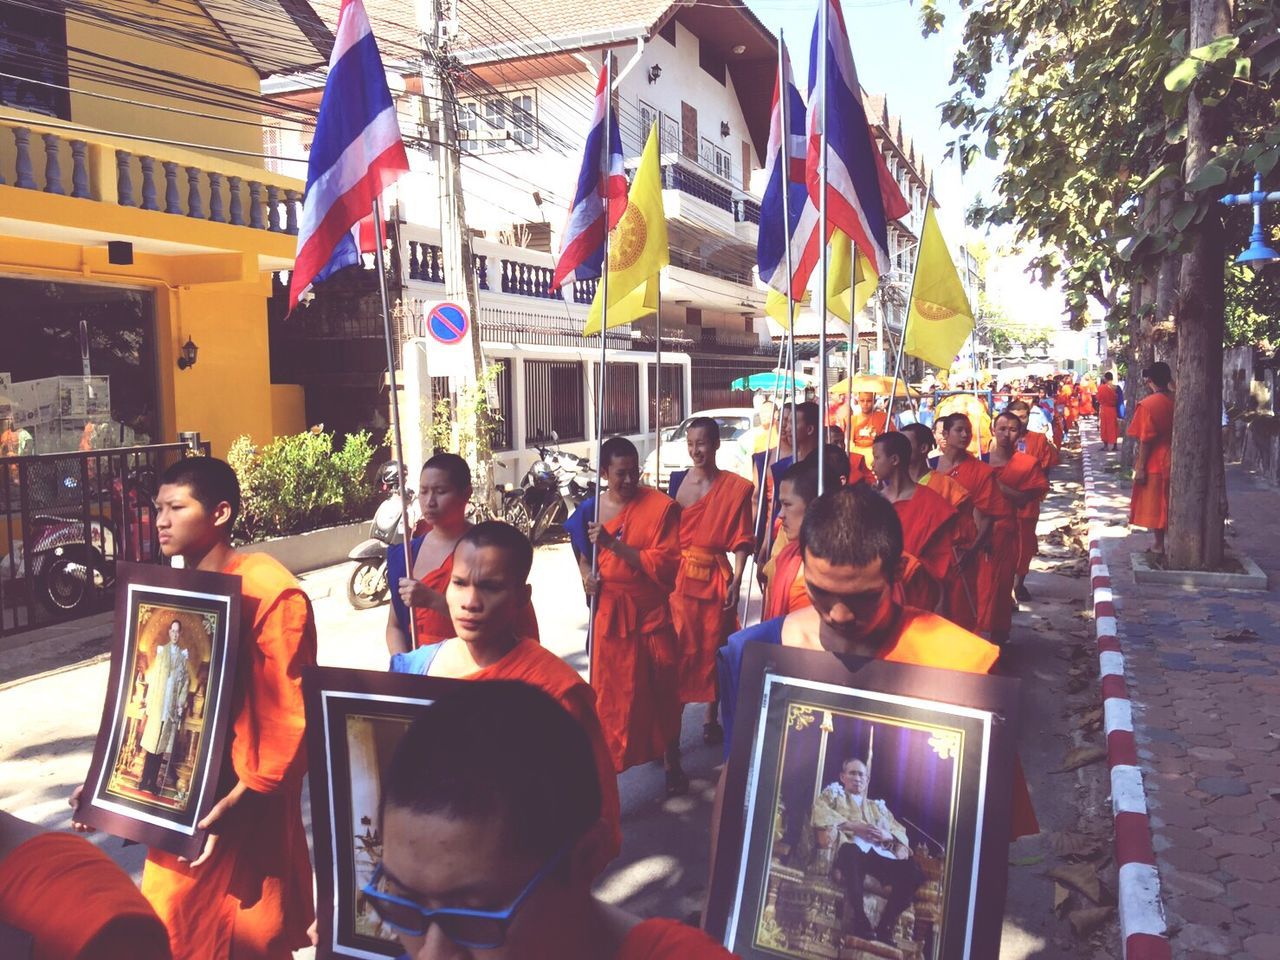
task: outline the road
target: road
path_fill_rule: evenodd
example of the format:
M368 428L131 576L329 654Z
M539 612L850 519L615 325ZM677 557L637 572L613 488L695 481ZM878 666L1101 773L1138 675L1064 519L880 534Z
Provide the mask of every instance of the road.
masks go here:
M1079 743L1069 718L1084 707L1063 681L1087 632L1082 618L1086 580L1051 568L1072 562L1061 549L1058 556L1038 561L1028 584L1035 599L1015 617L1014 640L1004 660L1006 670L1023 680L1020 751L1044 833L1013 845L1001 960L1062 960L1108 956L1096 943L1075 942L1068 926L1053 913L1054 883L1042 874L1054 861L1051 834L1097 824L1106 790L1099 765L1069 774L1054 773L1068 748ZM107 627L43 639L42 646L0 651L0 781L4 786L0 808L54 830L66 826L66 799L88 768L107 678ZM656 763L629 770L619 778L625 839L622 854L598 882L599 895L641 914L691 918L700 910L706 893L710 811L721 758L720 749L702 744L702 705L686 708L682 748L693 787L687 797L665 798L663 769ZM317 615L321 664L379 670L387 663L382 634L387 608L356 612L349 606L344 589L349 568L344 565L309 573L302 578ZM544 645L585 674L585 610L569 545L561 543L538 548L531 580ZM1079 490L1074 466L1061 467L1043 516L1043 534L1072 519ZM96 841L136 877L141 874L142 848L99 836ZM752 604L752 620L758 615L758 597Z

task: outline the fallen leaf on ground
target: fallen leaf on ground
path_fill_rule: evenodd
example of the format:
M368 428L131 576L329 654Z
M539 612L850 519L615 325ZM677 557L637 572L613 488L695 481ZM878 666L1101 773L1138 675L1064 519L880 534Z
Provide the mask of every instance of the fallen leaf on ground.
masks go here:
M1061 884L1054 882L1054 910L1059 912L1067 900L1070 894L1069 890Z
M1103 849L1105 841L1101 838L1073 831L1052 832L1049 837L1049 842L1055 853L1061 856L1073 856L1087 858L1095 856Z
M1113 908L1108 906L1081 908L1068 913L1067 918L1071 925L1076 936L1082 938L1087 936L1096 930L1110 918Z
M1077 676L1068 678L1065 690L1069 694L1073 694L1081 692L1089 686L1090 681L1084 677Z
M1099 903L1102 897L1102 889L1097 874L1097 865L1087 862L1056 865L1047 872L1048 876L1056 881L1060 881L1077 890L1095 903Z
M1009 865L1014 866L1029 866L1037 864L1044 860L1044 854L1039 854L1018 858L1010 859Z
M1213 638L1219 641L1237 643L1251 643L1260 641L1262 637L1250 628L1245 628L1239 631L1222 634L1214 633Z
M1064 758L1062 767L1053 772L1069 772L1101 760L1107 756L1106 748L1099 745L1085 745L1069 750Z

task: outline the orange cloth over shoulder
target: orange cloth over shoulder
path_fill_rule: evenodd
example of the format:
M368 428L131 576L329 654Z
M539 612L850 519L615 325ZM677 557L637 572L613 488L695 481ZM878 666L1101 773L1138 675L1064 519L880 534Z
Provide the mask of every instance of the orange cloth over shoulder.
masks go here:
M1012 524L1014 513L1012 505L996 486L994 472L990 465L972 457L967 457L955 465L948 475L967 488L971 494L973 506L994 520L987 548L977 551L976 563L977 583L977 631L986 632L993 630L993 621L1002 619L998 579L1002 572L996 565L1007 554L1012 554L1016 563L1016 528ZM1009 521L1003 528L1002 521ZM1011 608L1011 596L1008 603Z
M855 449L849 453L850 473L848 480L848 485L853 485L859 482L864 482L873 486L877 484L878 480L869 465L869 459L870 453Z
M958 568L953 561L952 574L944 585L942 613L950 620L966 629L975 629L978 621L977 600L977 560L972 559ZM919 483L944 497L957 510L953 530L953 552L966 549L973 543L976 536L976 527L973 517L973 497L967 488L956 480L935 470L921 476Z
M33 960L170 960L169 936L155 911L125 872L89 841L68 833L44 833L25 841L0 862L0 921L33 936Z
M467 676L467 680L487 681L500 680L522 682L542 690L554 699L579 722L588 735L597 764L602 797L601 815L612 828L613 843L607 857L599 866L600 870L620 852L621 842L619 793L612 758L606 744L597 711L595 691L562 659L532 640L522 639L503 658L487 667Z
M1023 434L1021 440L1025 445L1025 452L1036 459L1042 470L1047 471L1058 464L1059 458L1057 449L1050 441L1048 435L1034 431L1028 431Z
M411 611L416 621L418 648L453 637L457 634L449 614L424 607L412 607ZM539 642L540 637L536 613L530 601L517 616L515 631L517 637ZM453 557L452 552L439 566L425 575L421 581L429 588L443 594L449 583L452 571Z
M981 674L989 673L1000 654L996 646L940 616L908 606L904 608L897 635L883 647L879 658L888 661ZM1013 774L1010 840L1038 833L1039 826L1020 761L1015 759Z
M1035 534L1035 523L1039 513L1040 500L1049 492L1049 483L1036 458L1028 454L1015 451L1008 463L993 469L998 481L1011 489L1024 493L1037 493L1037 498L1017 508L1010 502L1011 514L999 517L994 523L989 574L991 578L990 590L985 594L993 605L988 618L992 631L1006 636L1011 624L1013 608L1012 588L1025 551L1031 551L1026 557L1027 566L1038 545Z
M767 593L765 599L765 610L762 619L771 619L811 605L803 575L803 563L798 542L789 542L772 561L773 571L770 575Z
M1100 436L1102 442L1106 445L1113 445L1117 443L1119 435L1119 419L1118 415L1119 395L1115 388L1108 382L1102 382L1097 389L1097 398Z
M1147 480L1144 484L1133 483L1129 522L1133 525L1151 529L1164 529L1168 526L1169 482L1171 467L1171 447L1174 407L1172 395L1165 393L1153 393L1138 403L1126 434L1141 441L1149 450L1146 461Z
M732 960L735 956L702 931L673 920L655 918L640 922L628 932L612 960Z
M861 454L865 466L869 466L873 443L875 438L886 431L887 415L885 411L874 410L869 414L863 414L860 410L853 414L850 424L850 434L848 441L851 446L851 453ZM850 483L856 482L857 476L851 475Z
M738 627L736 608L724 610L733 571L726 554L753 547L753 485L743 478L722 470L708 491L698 501L681 509L679 532L681 559L670 603L672 620L679 640L680 662L679 696L682 703L707 702L717 700L716 651Z
M909 499L897 501L893 504L903 528L904 551L919 560L919 573L906 579L903 585L906 604L929 610L936 608L954 563L955 526L956 508L945 498L927 486L919 485Z
M593 627L591 675L602 727L617 771L662 757L680 727L677 638L671 619L669 600L680 564L679 509L671 497L643 486L623 509L604 526L607 531L638 551L643 569L637 571L610 549L599 551L600 588Z
M311 868L301 810L301 787L306 765L304 711L301 682L303 668L316 664L316 632L310 602L294 577L277 561L264 554L235 554L224 572L242 577L242 618L229 761L235 777L254 793L224 819L219 841L210 860L194 871L168 852L149 850L141 889L167 927L174 960L290 960L293 950L310 944L306 931L314 919ZM224 775L223 786L229 788L231 778Z

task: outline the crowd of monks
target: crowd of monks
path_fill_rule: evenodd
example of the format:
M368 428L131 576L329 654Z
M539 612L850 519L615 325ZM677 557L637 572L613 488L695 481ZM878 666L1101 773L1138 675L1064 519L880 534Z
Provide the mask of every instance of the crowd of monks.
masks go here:
M668 921L638 921L593 900L589 886L622 847L617 774L637 764L662 761L669 796L689 789L679 750L683 706L706 704L702 736L710 744L731 736L742 644L754 640L982 673L996 665L1036 547L1036 522L1064 441L1080 417L1098 415L1107 446L1115 446L1118 398L1108 375L1095 391L1067 380L1017 389L993 416L971 395L940 414L933 428L914 422L893 431L872 397L862 396L848 437L810 402L778 410L774 444L756 455L754 482L719 468L717 421L697 418L687 428L691 468L673 475L667 493L640 484L638 450L623 437L602 444L600 500L588 499L567 523L589 612L589 683L542 645L528 581L534 553L526 537L505 523L466 521L472 476L461 457L437 453L422 468L418 493L424 521L408 557L388 555L394 591L385 633L393 671L536 688L546 704L506 691L510 709L556 741L540 745L572 760L580 736L589 796L554 855L572 862L542 909L567 914L557 922L517 921L514 911L551 867L525 857L547 840L525 835L504 780L485 786L493 758L461 749L450 754L457 796L425 797L440 788L412 772L437 761L438 737L416 735L384 817L384 862L370 903L400 936L409 957L436 956L441 944L466 945L467 924L432 892L492 882L515 898L493 936L530 947L503 955L649 960L730 956L707 935ZM195 457L175 465L161 480L156 523L162 550L191 568L236 573L243 582L243 648L221 798L200 826L210 832L203 853L189 861L151 850L139 892L92 847L64 834L37 834L0 818L0 925L35 933L38 958L284 959L314 936L311 874L300 802L305 759L300 673L316 659L315 622L306 593L274 559L235 552L228 535L240 504L236 476L223 461ZM1167 501L1168 371L1146 371L1152 394L1138 406L1129 431L1140 443L1134 521L1160 532ZM412 854L438 826L431 810L451 815L459 833L432 846L451 868L421 868ZM752 558L763 595L763 622L744 630L738 621L748 564ZM488 833L509 831L508 842L489 850L481 831L449 860L476 802L486 806ZM1016 780L1013 835L1037 830L1020 772ZM50 923L50 890L59 883L80 908L72 935L60 907ZM489 715L480 697L441 709ZM540 789L522 778L520 795ZM475 719L476 751L485 725Z

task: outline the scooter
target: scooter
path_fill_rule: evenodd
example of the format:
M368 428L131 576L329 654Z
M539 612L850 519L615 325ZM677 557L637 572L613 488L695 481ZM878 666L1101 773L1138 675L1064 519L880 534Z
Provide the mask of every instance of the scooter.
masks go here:
M403 544L403 501L402 492L411 493L404 488L404 471L398 462L392 461L380 468L378 484L379 492L385 494L385 498L378 507L370 524L369 536L349 552L348 559L356 563L348 582L347 591L349 601L354 609L370 609L389 601L386 559L388 548ZM410 503L410 527L417 523L418 516L417 498L413 496Z
M595 475L586 459L557 448L537 444L538 457L530 467L518 488L508 491L504 499L503 518L525 532L535 545L545 540L551 527L566 520L583 500L595 493ZM551 438L553 443L558 442L558 434L553 432Z

